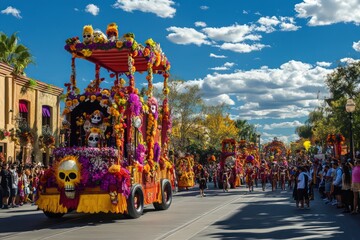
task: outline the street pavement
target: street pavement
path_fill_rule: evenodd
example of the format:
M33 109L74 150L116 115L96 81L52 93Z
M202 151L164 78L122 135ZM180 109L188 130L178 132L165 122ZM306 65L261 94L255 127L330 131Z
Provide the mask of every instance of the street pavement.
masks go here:
M128 219L118 214L86 214L70 213L59 219L48 219L42 212L37 210L35 206L25 205L21 207L7 210L0 210L0 239L28 240L33 239L127 239L181 240L190 239L197 240L218 239L360 239L360 215L341 214L342 210L324 203L318 196L312 201L310 209L297 209L291 198L291 190L284 191L278 190L272 192L269 185L264 193L260 188L255 188L254 192L249 193L245 187L231 189L227 192L217 189L210 183L206 193L206 197L200 197L197 186L187 191L181 191L175 194L170 208L165 211L155 211L151 205L146 207L143 216L137 219Z

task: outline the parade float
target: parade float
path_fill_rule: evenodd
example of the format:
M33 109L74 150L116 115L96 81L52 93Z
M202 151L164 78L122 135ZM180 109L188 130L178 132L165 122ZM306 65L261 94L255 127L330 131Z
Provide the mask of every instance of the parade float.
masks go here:
M178 186L179 190L185 189L189 189L189 188L194 186L195 184L194 162L194 157L191 155L186 155L188 156L181 157L176 160L176 174L178 182Z
M145 205L152 203L156 210L165 210L171 206L175 175L173 165L168 158L168 148L171 125L168 97L169 90L167 85L169 74L170 64L158 43L149 38L144 45L137 43L133 33L127 33L119 37L117 24L113 23L108 25L106 34L92 28L89 24L83 28L83 42L77 37L66 39L65 50L72 55L70 83L66 83L65 107L63 112L62 145L53 151L55 161L40 179L37 204L47 217L60 217L72 211L84 213L112 213L125 214L131 218L141 217ZM94 78L82 94L77 86L75 59L85 60L85 64L90 64L94 70ZM163 99L161 104L153 95L153 79L155 75L163 76ZM135 72L146 73L147 87L146 93L141 95L135 84ZM102 72L109 73L109 80L99 76ZM99 86L106 83L110 85L107 89Z
M271 164L278 164L280 165L287 164L288 151L284 143L275 137L272 142L270 142L264 145L263 150L265 157Z
M265 157L268 162L269 166L269 179L271 183L272 187L272 191L276 190L281 179L280 178L281 166L282 168L286 166L288 166L287 158L288 156L288 152L286 147L284 143L275 137L272 142L271 142L267 144L263 147L263 150Z
M219 188L223 188L223 185L222 176L226 173L229 179L229 183L231 188L236 188L234 187L239 186L240 181L239 180L239 165L237 160L236 141L233 139L224 139L222 142L222 149L220 157L218 177L218 184Z

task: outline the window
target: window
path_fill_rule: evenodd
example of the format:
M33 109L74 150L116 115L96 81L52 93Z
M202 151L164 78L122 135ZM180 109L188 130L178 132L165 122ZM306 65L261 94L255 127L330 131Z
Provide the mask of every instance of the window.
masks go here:
M42 107L42 125L43 129L45 128L49 128L50 131L51 129L51 110L52 110L50 106L44 105Z
M29 109L28 111L29 107L29 103L25 100L20 100L19 103L19 120L20 122L18 123L28 123Z

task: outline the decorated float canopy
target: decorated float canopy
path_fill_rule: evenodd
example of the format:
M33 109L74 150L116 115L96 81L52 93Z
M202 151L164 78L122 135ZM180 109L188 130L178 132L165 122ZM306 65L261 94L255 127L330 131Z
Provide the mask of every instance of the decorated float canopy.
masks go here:
M83 40L81 43L78 37L69 38L66 41L65 49L74 55L72 57L84 58L114 73L119 74L129 72L132 70L128 67L133 67L136 69L131 69L139 72L148 71L150 66L153 72L162 73L170 69L170 64L168 61L159 44L150 38L146 40L144 45L136 42L134 33L127 33L118 39L118 34L117 25L114 23L109 24L106 32L107 36L99 30L92 30L92 26L90 25L85 26L83 30ZM128 62L130 55L133 59L133 63ZM111 36L116 34L116 38ZM100 35L102 37L96 37Z
M148 151L148 163L158 159L159 145L156 141L157 121L161 110L161 147L165 151L169 141L169 133L171 126L170 112L167 99L169 91L167 84L169 76L170 64L160 45L150 38L141 44L136 41L134 33L125 33L120 38L117 23L111 23L107 26L106 34L88 25L84 26L82 34L82 41L77 37L73 37L66 40L65 50L71 53L72 57L70 83L64 84L67 88L65 106L63 113L66 117L67 128L63 122L63 129L71 129L65 134L70 133L66 138L66 146L91 147L111 147L116 145L121 155L124 151L125 142L133 140L129 129L133 126L141 133L146 133L146 140ZM75 62L77 58L84 59L95 64L95 76L82 94L77 86ZM153 74L160 74L164 77L163 90L164 98L161 105L153 96ZM148 85L146 93L147 99L143 97L135 86L135 72L145 72ZM99 87L104 79L100 77L100 68L108 70L113 81L113 86L108 89ZM149 115L146 119L147 125L143 124L144 129L140 131L141 122L146 122L140 119L145 115ZM120 76L126 76L128 82ZM139 158L141 150L135 157ZM137 159L140 163L142 159Z

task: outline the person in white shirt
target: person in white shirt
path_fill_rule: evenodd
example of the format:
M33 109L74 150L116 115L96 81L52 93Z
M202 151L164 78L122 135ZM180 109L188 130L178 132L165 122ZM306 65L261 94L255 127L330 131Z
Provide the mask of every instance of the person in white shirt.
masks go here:
M301 166L299 169L300 173L298 177L297 190L297 196L300 203L300 208L303 209L304 207L304 201L306 204L308 209L310 206L310 204L308 192L309 181L313 180L312 179L309 175L307 171L306 167Z

